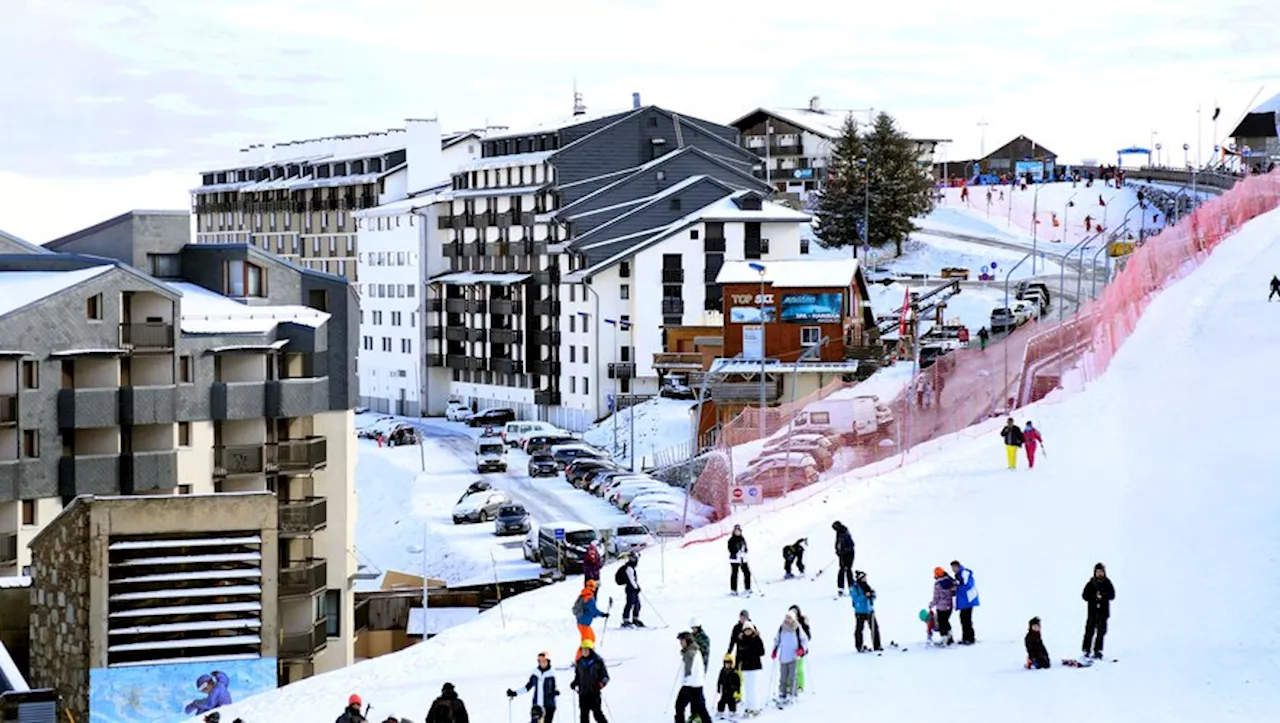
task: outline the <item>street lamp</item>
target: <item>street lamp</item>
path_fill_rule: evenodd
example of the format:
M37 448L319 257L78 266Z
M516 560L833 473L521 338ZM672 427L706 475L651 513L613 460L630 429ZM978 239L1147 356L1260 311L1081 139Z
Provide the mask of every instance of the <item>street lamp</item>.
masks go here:
M428 573L427 542L429 529L424 521L423 530L423 542L421 546L409 546L406 551L411 554L420 554L422 565L422 606L423 640L426 641L428 637L427 624L428 609L429 609L428 590L429 582Z
M750 268L758 273L760 278L759 294L758 299L760 330L760 397L758 429L761 439L764 435L764 417L766 401L766 359L765 294L765 279L766 269L765 265L753 262L748 264Z
M620 326L623 331L629 331L631 326L629 322L605 318L603 322L613 327L613 337L612 344L613 348L614 372L611 376L612 382L613 408L612 412L613 422L613 452L616 456L618 449L618 417L621 411L621 407L617 389L617 382L621 372L618 365L619 359L619 348L617 344L617 333ZM634 471L634 448L629 451L631 459L631 467ZM634 444L634 425L632 420L631 424L632 444Z
M1009 282L1011 277L1015 270L1023 264L1029 258L1034 258L1035 251L1032 251L1024 256L1007 271L1004 289L1004 308L1012 319L1012 312L1009 302ZM1012 335L1012 329L1005 335L1005 343L1002 344L1004 353L1004 383L1002 389L1002 394L1008 395L1009 367L1009 362L1007 338Z
M1043 185L1037 183L1033 197L1033 215L1032 219L1033 225L1032 275L1034 276L1036 272L1035 253L1037 248L1038 230L1039 223L1038 216L1038 195Z

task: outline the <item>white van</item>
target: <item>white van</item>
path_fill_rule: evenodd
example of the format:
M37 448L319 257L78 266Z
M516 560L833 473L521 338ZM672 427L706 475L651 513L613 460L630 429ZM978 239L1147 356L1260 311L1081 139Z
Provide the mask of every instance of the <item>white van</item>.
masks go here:
M826 399L812 402L796 415L792 426L796 432L838 433L848 442L873 435L880 431L885 414L880 411L878 401L874 396L867 395L849 399Z
M477 471L483 473L492 470L506 472L508 467L506 446L500 437L492 436L478 438L475 455Z
M501 437L509 447L519 446L523 448L523 444L530 436L557 434L570 434L545 421L513 421L507 423L501 433Z

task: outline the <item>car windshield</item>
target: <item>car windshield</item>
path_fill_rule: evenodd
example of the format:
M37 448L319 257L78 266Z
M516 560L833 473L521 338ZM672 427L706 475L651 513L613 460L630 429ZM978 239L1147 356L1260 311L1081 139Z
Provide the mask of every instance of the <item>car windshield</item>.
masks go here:
M648 530L642 526L621 526L617 528L617 536L642 536L648 534Z
M479 450L481 454L493 454L498 455L502 454L504 448L502 444L484 444L480 445Z
M595 540L597 534L592 530L586 530L582 531L571 531L566 533L565 538L566 542L574 545L583 546Z
M545 452L539 452L534 454L533 461L542 462L546 462L555 461L552 455Z
M500 508L499 515L506 517L522 516L526 514L525 510L522 506L516 505L508 505Z

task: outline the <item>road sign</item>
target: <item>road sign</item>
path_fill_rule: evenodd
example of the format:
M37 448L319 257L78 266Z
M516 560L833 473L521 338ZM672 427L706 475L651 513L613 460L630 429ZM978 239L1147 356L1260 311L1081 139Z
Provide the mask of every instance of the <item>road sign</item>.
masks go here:
M565 528L556 528L554 531L554 537L557 542L561 542L565 541Z
M984 274L988 272L990 267L985 265L981 267L981 272Z
M997 262L993 261L992 261L990 265L991 269L995 269L998 267Z
M864 255L864 256L868 255L871 251L872 250L870 245L864 244L862 247L862 251Z
M734 504L759 504L763 502L764 498L761 485L736 485L731 488L731 502Z

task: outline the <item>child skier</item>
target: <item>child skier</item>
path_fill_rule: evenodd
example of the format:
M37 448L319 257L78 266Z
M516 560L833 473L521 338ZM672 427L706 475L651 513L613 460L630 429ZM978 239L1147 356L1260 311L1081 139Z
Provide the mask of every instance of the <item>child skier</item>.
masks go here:
M740 525L735 525L727 543L731 568L730 579L731 595L738 596L738 576L741 569L747 596L751 594L751 572L747 561L748 553L748 547Z
M802 538L789 545L785 546L782 550L784 565L785 578L788 579L795 577L792 572L792 565L795 564L800 575L804 575L805 571L804 558L805 549L807 546L807 538Z
M879 629L874 617L874 602L876 594L867 582L865 571L855 571L855 584L850 588L850 592L856 620L855 635L855 646L858 652L878 651L882 650ZM863 635L864 625L869 625L872 641L872 648L868 648L863 645Z
M942 637L941 644L950 645L954 642L951 632L950 618L954 605L954 599L956 586L955 581L940 567L936 567L934 571L935 584L930 609L936 613L938 631Z
M779 662L780 668L777 706L781 707L791 702L797 694L797 684L796 673L797 661L804 656L809 642L793 612L787 612L775 638L771 657Z
M723 661L723 665L718 677L717 686L717 692L719 696L717 703L717 713L719 718L724 719L724 713L727 707L730 714L737 714L737 701L741 696L741 681L738 673L735 669L735 660L733 654L725 654Z
M1042 640L1039 617L1032 617L1029 622L1029 628L1024 640L1027 655L1027 659L1024 668L1029 669L1046 669L1051 667L1051 661Z

